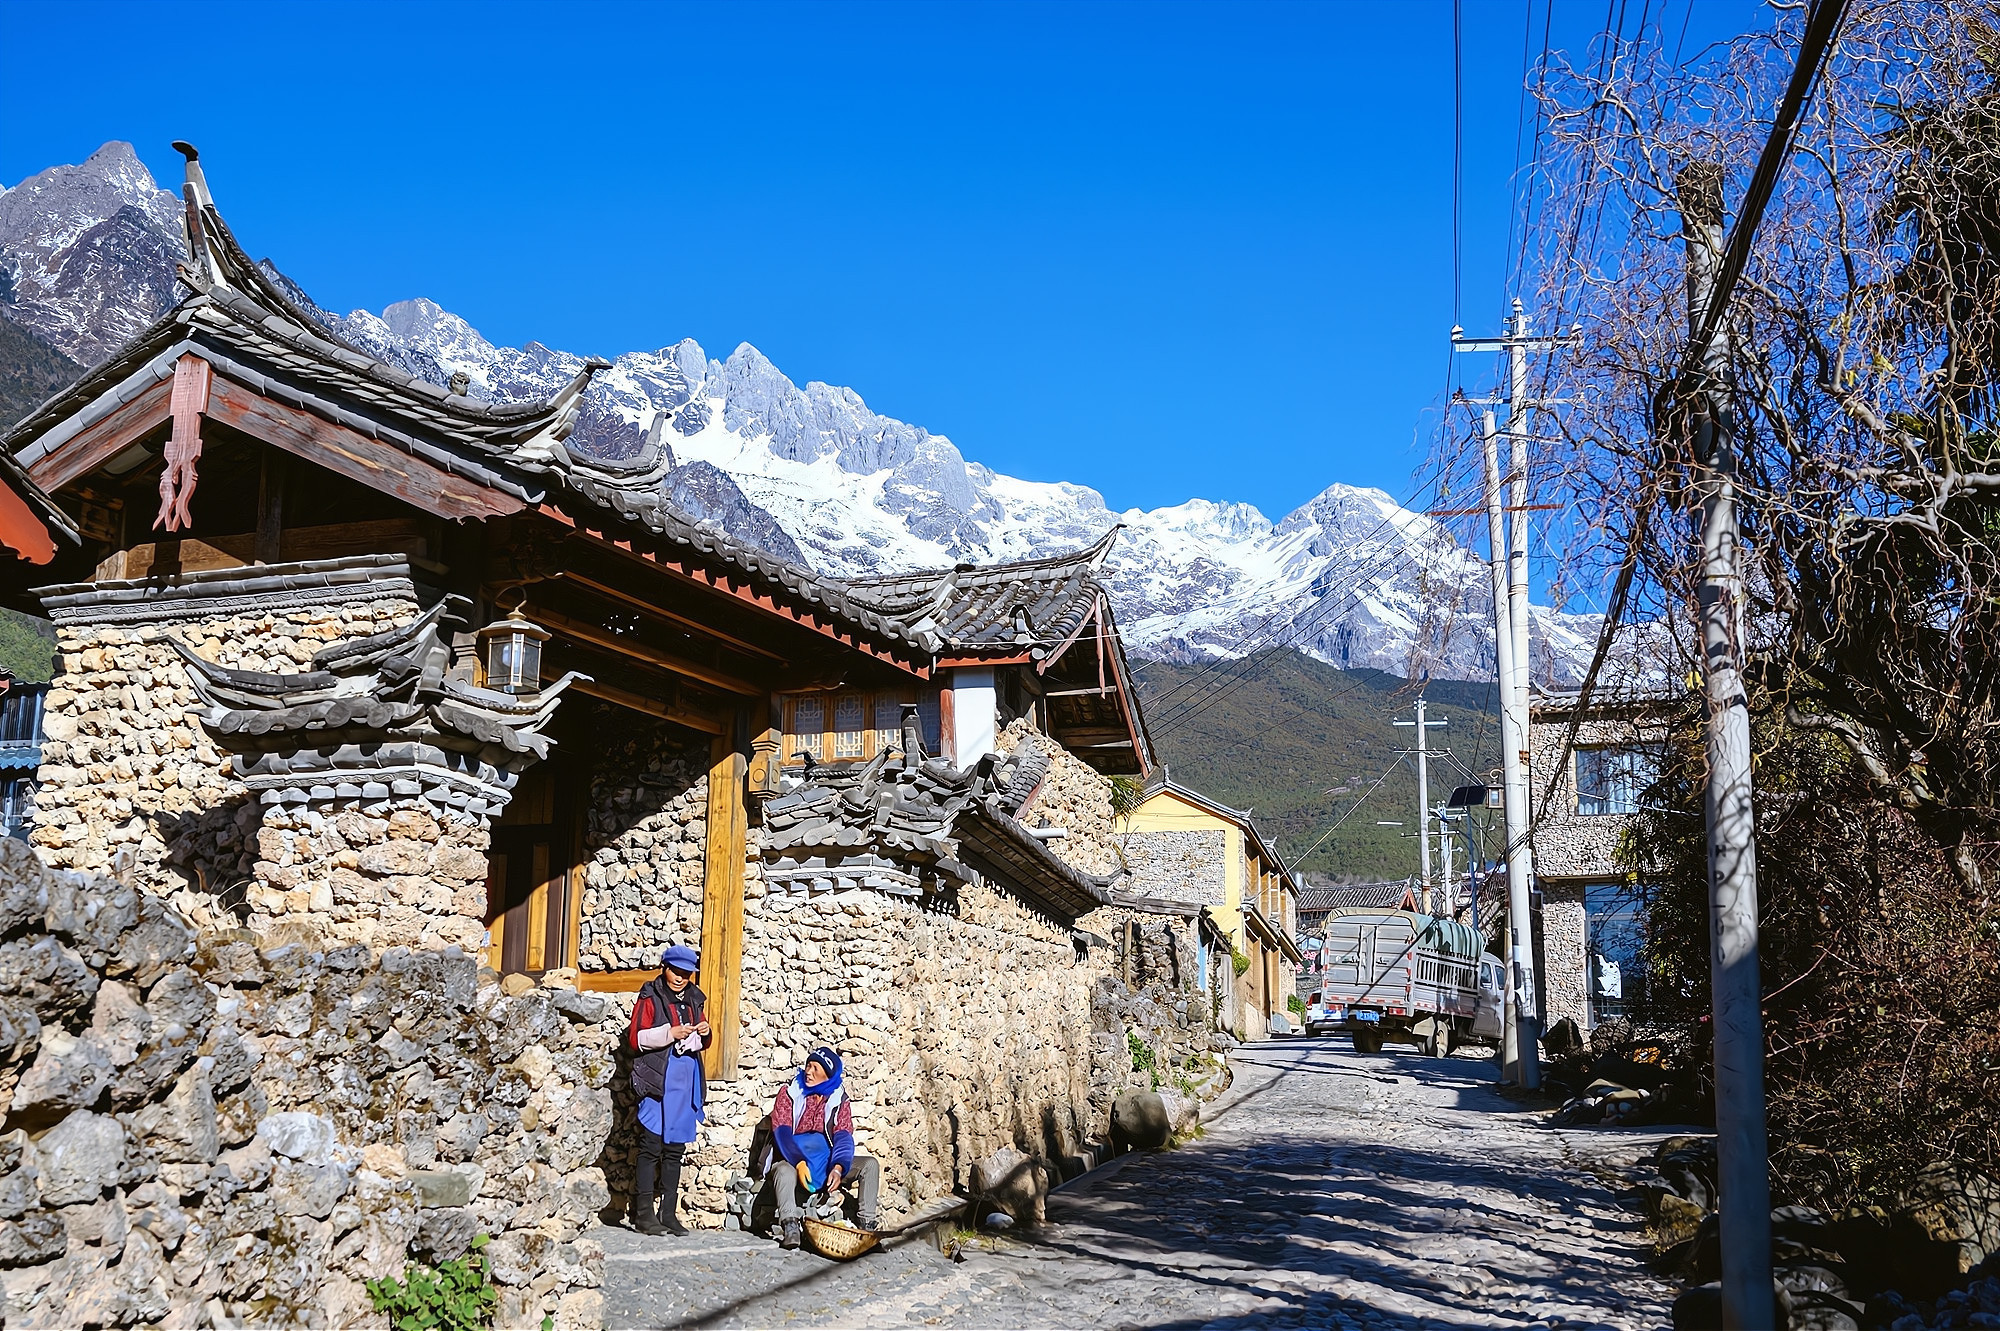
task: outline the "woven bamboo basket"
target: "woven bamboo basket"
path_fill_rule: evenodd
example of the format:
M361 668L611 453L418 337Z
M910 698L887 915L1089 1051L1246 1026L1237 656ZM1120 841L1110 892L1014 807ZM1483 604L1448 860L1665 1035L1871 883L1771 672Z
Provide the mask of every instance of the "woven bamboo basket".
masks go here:
M814 1218L803 1218L804 1233L813 1248L824 1256L836 1260L851 1260L876 1245L881 1235L875 1231L850 1229Z

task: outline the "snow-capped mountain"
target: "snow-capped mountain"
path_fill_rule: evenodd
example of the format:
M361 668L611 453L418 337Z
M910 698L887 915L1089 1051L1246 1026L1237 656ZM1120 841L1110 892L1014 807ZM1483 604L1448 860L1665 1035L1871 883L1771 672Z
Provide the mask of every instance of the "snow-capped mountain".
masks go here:
M799 387L748 343L719 360L686 339L664 349L626 353L594 380L574 444L611 456L634 450L658 420L676 461L665 486L684 510L827 574L852 575L1045 554L1089 544L1115 523L1126 528L1107 571L1127 645L1138 655L1191 661L1288 644L1335 665L1473 679L1492 671L1485 568L1435 521L1399 507L1384 491L1335 484L1275 524L1251 505L1196 499L1166 509L1113 511L1092 488L1011 478L965 458L949 438L872 412L856 391L815 382ZM109 143L79 166L56 166L0 193L0 316L83 366L98 362L177 299L172 266L183 254L178 196L159 189L128 144ZM439 384L464 372L475 394L504 400L547 395L574 375L581 358L537 344L498 348L460 317L422 298L339 316L285 285L340 338ZM1536 611L1537 678L1561 684L1579 677L1596 635L1595 619Z

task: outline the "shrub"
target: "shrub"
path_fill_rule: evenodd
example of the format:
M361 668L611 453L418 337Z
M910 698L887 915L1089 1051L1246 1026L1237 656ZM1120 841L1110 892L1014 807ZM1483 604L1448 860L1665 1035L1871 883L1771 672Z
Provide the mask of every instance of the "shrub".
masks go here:
M1240 977L1247 972L1251 964L1250 958L1241 951L1232 950L1232 966L1235 975Z
M1137 1032L1127 1030L1127 1042L1133 1070L1147 1073L1153 1090L1158 1090L1160 1083L1160 1079L1155 1052Z
M481 1250L489 1241L488 1235L479 1235L472 1240L472 1252L432 1268L409 1263L404 1281L388 1278L367 1281L366 1288L376 1311L388 1314L394 1331L477 1331L490 1325L499 1296L490 1279L490 1264Z
M1287 1010L1292 1013L1303 1016L1305 1012L1305 1003L1301 997L1295 993L1287 997Z

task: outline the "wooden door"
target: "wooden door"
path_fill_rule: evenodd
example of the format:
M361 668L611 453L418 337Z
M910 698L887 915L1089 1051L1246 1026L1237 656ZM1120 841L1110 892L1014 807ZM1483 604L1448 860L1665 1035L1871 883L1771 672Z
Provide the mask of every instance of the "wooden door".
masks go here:
M555 760L537 765L521 775L514 797L493 827L489 856L487 964L501 973L538 974L575 963L575 940L571 935L571 910L575 881L576 821L580 807L564 764Z

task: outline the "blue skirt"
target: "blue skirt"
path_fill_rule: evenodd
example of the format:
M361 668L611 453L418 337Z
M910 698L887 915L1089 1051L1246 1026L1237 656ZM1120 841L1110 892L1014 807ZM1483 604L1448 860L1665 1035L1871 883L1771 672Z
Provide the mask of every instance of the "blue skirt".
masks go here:
M645 1098L640 1101L638 1115L639 1125L668 1142L692 1143L696 1140L698 1125L705 1120L705 1081L699 1055L676 1053L669 1060L664 1073L664 1090L661 1098Z

